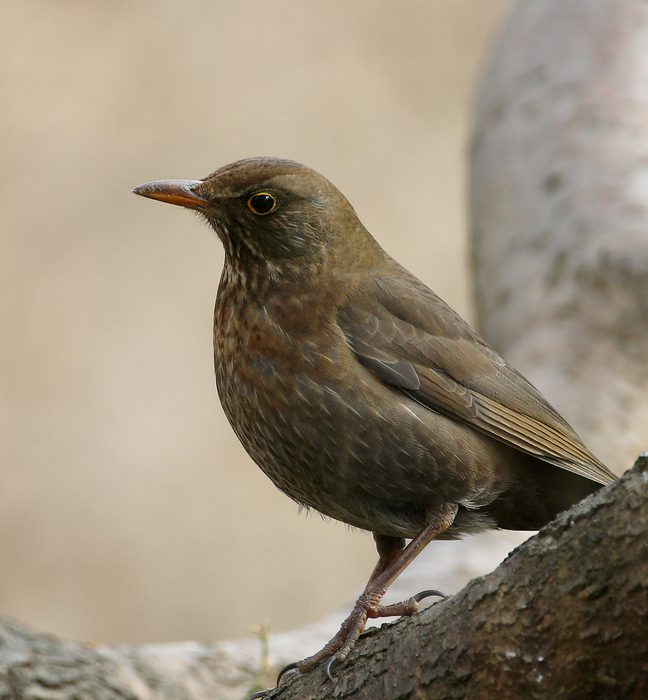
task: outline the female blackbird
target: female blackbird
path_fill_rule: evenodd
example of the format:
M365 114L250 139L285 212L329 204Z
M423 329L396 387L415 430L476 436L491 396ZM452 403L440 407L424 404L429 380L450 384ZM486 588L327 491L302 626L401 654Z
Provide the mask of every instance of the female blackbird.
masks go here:
M335 637L318 653L294 666L304 673L329 656L328 667L346 658L370 617L413 613L426 592L400 604L381 606L379 600L393 580L433 538L452 538L490 528L535 530L590 493L616 478L588 451L574 431L531 384L515 371L430 289L386 254L364 227L349 202L327 179L305 166L285 159L253 158L226 165L201 181L157 181L136 187L134 193L196 210L212 225L225 247L225 262L215 306L214 341L216 380L220 399L232 427L251 457L282 491L302 505L373 533L380 558L361 597Z

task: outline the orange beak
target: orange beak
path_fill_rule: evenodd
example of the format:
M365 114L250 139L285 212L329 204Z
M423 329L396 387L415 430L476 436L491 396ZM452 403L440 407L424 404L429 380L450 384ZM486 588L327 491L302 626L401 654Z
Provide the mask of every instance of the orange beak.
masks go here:
M199 180L163 180L143 184L132 190L133 193L142 196L185 207L186 208L204 211L208 209L212 206L210 202L197 194L195 191L197 187L204 183Z

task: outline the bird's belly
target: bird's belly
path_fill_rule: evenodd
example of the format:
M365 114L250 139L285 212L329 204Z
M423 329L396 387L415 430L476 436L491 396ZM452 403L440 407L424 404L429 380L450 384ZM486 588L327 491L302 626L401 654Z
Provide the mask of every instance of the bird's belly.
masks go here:
M482 469L480 457L494 442L459 424L418 405L400 392L383 384L358 364L347 346L323 348L286 339L284 348L274 341L271 354L247 342L231 348L232 341L223 338L215 345L216 375L219 395L228 419L246 450L277 487L299 503L354 526L385 534L412 537L426 524L433 509L447 502L459 503L463 501L477 507L495 498L505 487L505 475Z
M227 360L219 362L218 352L216 358L216 377L219 394L224 410L235 432L248 453L278 488L300 503L336 518L336 503L343 499L348 487L348 476L345 472L345 464L349 463L348 444L349 429L353 423L354 408L334 387L344 379L333 382L330 377L322 377L321 361L314 357L307 358L302 352L291 358L291 353L275 353L273 358L244 349L235 354L236 363Z

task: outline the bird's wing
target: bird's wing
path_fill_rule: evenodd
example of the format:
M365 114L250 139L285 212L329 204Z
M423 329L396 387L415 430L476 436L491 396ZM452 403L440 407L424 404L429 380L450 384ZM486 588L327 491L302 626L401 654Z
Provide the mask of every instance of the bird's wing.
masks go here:
M385 383L398 388L413 399L432 410L468 424L485 433L528 454L602 484L613 481L615 476L587 450L573 430L532 385L511 367L493 350L448 306L416 278L393 262L393 267L372 280L370 288L352 296L339 310L338 322L359 362Z

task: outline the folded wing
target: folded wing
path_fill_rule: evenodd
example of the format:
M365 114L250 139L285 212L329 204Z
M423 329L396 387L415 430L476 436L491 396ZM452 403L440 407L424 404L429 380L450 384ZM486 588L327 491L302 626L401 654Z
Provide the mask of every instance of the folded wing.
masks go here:
M338 321L359 362L382 381L398 389L429 409L466 423L503 442L544 461L602 484L614 481L614 475L588 451L574 431L531 384L512 368L437 296L417 279L393 262L394 274L382 274L373 281L370 293L354 297L339 311Z

